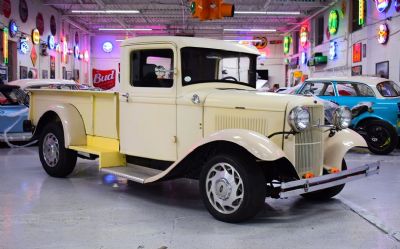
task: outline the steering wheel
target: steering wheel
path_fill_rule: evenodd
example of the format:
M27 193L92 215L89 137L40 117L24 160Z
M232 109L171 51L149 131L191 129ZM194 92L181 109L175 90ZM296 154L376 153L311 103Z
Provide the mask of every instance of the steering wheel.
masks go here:
M231 76L229 76L221 78L221 80L232 80L236 82L238 82L238 80L236 78Z

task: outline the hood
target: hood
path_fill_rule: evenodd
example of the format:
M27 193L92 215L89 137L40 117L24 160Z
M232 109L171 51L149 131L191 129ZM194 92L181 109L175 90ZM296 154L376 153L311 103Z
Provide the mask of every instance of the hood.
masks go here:
M292 101L305 103L306 102L313 101L313 98L308 97L291 95L272 93L252 91L250 90L228 89L216 89L208 94L205 99L204 104L205 107L215 107L233 109L243 109L264 110L269 111L284 112L289 102L293 102Z

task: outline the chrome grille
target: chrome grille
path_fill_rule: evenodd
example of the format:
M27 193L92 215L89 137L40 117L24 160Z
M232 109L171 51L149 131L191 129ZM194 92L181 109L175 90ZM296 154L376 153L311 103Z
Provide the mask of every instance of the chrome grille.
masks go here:
M312 172L316 176L322 175L323 163L323 151L322 136L322 132L320 128L310 128L310 129L300 133L295 136L295 166L300 177L307 172ZM310 114L311 125L323 124L323 106L314 106L309 108Z

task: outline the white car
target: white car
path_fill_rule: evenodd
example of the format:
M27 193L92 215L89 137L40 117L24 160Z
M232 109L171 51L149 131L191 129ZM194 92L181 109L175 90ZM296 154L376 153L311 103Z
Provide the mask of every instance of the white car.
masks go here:
M6 83L6 84L19 86L21 88L20 89L24 90L28 88L42 88L43 86L56 85L78 85L72 80L52 79L19 79L21 80L17 80Z

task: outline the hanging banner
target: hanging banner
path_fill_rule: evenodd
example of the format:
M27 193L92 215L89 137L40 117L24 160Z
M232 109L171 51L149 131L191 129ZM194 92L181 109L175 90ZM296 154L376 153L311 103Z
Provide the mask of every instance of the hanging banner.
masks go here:
M98 87L104 90L106 90L110 89L114 87L116 82L116 71L115 69L109 70L103 70L93 69L92 72L92 76L93 86Z

